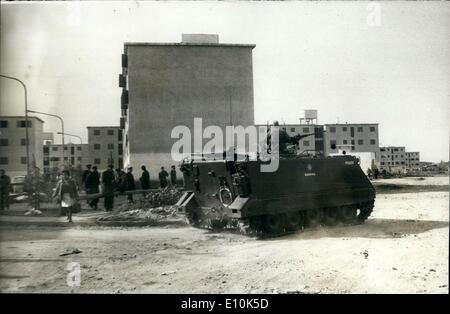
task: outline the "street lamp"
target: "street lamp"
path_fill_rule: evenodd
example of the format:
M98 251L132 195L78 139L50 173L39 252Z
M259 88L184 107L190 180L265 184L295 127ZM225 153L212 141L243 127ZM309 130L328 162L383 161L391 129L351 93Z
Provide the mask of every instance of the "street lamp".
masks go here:
M67 133L57 132L57 134L63 134L67 136L77 137L80 141L80 144L84 144L82 142L82 138L80 136Z
M29 136L28 129L29 125L28 118L28 114L27 95L27 91L26 86L22 81L17 78L0 74L0 78L1 77L17 81L18 82L22 85L24 89L25 99L25 123L26 143L26 153L27 171L27 175L31 174L30 173L29 153Z
M59 132L62 136L63 158L63 163L64 165L65 155L65 150L64 133L64 123L63 119L59 116L58 115L41 112L32 110L26 110L29 112L34 113L41 114L58 118L59 119L61 123L61 127L62 131L60 132Z

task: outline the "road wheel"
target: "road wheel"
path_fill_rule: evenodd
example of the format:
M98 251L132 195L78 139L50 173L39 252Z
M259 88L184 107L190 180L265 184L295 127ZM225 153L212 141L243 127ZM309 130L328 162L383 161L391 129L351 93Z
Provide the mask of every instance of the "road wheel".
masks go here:
M263 229L263 217L261 216L253 216L249 218L249 221L250 229L253 231L259 232L260 231Z
M339 210L336 208L325 208L324 211L323 221L325 225L329 226L333 226L337 224L339 220Z
M340 208L340 219L343 223L348 224L354 223L356 221L357 213L357 209L353 207L349 206L344 206Z
M310 227L314 227L319 225L322 219L322 214L323 216L322 210L318 209L312 209L314 210L310 210L306 211L306 224Z
M304 218L303 213L299 212L291 212L293 213L288 213L286 216L286 225L287 229L293 231L297 230L302 229L302 228L304 224Z
M224 229L227 225L227 221L225 220L214 219L210 221L210 227L214 230L220 230Z
M280 233L283 229L283 219L282 215L277 214L275 215L267 215L264 217L263 224L263 228L266 233L277 234L275 233Z

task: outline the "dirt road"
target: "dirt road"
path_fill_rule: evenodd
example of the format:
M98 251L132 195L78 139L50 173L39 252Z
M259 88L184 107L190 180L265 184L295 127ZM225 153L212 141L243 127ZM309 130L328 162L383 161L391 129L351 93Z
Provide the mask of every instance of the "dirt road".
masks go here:
M319 228L268 240L259 240L230 232L214 233L185 226L131 228L89 227L52 228L2 227L0 249L0 292L58 292L155 293L265 293L288 292L315 293L448 293L449 230L448 217L449 192L424 192L420 193L378 194L373 215L364 225L348 227ZM79 263L81 270L81 286L69 287L65 280L70 271L66 269L69 262ZM78 248L82 253L63 256L59 254Z

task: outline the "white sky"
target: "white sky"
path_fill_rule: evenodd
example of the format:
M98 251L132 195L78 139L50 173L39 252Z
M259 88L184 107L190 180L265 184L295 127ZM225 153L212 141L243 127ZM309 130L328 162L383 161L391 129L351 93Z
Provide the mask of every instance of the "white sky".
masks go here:
M319 109L319 123L380 123L380 145L405 145L408 151L421 151L421 160L436 161L449 159L450 47L450 4L446 2L380 2L380 27L370 27L367 22L368 3L341 2L129 2L34 3L1 3L1 40L0 73L24 79L29 91L29 108L62 115L65 121L66 132L87 138L86 125L119 125L121 90L118 84L124 42L136 41L151 42L180 42L182 33L204 33L219 34L219 42L257 44L253 51L255 123L277 120L287 123L298 123L304 109ZM0 115L23 115L23 93L18 83L0 78ZM41 116L46 122L46 131L59 132L59 120Z

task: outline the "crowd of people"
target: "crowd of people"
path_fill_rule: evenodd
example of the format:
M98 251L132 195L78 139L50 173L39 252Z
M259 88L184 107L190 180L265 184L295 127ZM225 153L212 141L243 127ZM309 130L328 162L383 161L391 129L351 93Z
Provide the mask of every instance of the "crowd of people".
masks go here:
M52 174L47 174L41 175L39 167L35 167L26 178L24 184L24 191L29 195L30 205L39 210L40 196L41 192L46 193L61 206L61 213L66 212L68 221L72 223L72 214L77 206L79 207L79 190L83 189L88 196L87 203L90 208L95 210L98 209L99 198L104 196L104 207L106 211L111 211L114 206L114 199L115 193L126 194L128 202L133 203L133 193L137 188L132 167L128 167L126 172L119 168L115 169L113 165L109 165L105 172L99 173L97 166L86 165L86 169L80 173L76 171L64 170L53 178ZM9 209L9 195L12 191L11 180L4 170L0 168L0 210ZM166 188L169 184L173 187L177 187L177 176L175 166L171 166L170 174L162 167L158 174L159 188ZM149 172L144 165L141 167L142 173L139 179L141 189L145 195L147 190L151 188L150 181L151 177ZM52 188L56 185L55 189Z

